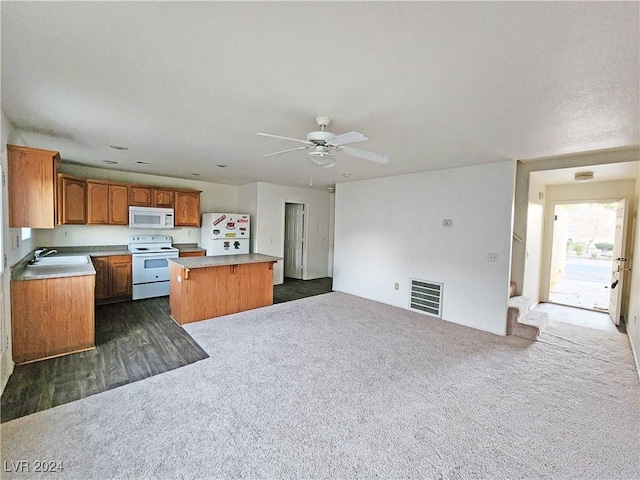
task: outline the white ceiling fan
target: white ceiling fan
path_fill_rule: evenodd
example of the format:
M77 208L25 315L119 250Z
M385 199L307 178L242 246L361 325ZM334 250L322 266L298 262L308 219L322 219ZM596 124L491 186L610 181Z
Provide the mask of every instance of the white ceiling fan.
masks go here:
M328 168L336 164L334 152L336 152L383 164L387 164L390 160L389 156L362 150L346 146L344 145L369 140L366 136L360 133L354 131L338 135L324 130L331 122L330 117L317 117L316 122L321 130L311 132L307 135L306 140L292 138L264 133L257 133L257 135L288 140L304 144L305 146L298 147L266 154L262 157L277 155L300 150L308 150L307 159L312 165Z

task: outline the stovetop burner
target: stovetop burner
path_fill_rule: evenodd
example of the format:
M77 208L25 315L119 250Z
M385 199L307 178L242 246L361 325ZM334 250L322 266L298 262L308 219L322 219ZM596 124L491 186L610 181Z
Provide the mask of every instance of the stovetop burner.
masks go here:
M152 235L136 235L130 237L129 249L133 254L137 253L176 252L179 250L172 246L172 236Z

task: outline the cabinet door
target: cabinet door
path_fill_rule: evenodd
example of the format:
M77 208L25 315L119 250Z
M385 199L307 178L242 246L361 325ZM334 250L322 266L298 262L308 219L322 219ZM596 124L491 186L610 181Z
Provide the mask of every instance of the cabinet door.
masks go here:
M93 257L92 261L95 271L96 269L95 284L95 299L98 300L108 298L110 297L110 286L109 263L109 257Z
M174 204L174 191L170 190L162 189L153 189L152 196L153 194L152 205L155 207L169 208L173 208Z
M86 224L86 180L58 174L58 224Z
M196 192L183 192L177 191L175 194L175 226L189 226L200 227L200 193Z
M193 251L189 252L180 252L179 255L181 257L190 257L205 256L205 252L203 251Z
M152 190L151 187L135 186L131 186L129 189L129 205L134 206L151 206L151 202L152 198L151 193Z
M87 224L109 224L109 184L99 183L87 182Z
M131 256L129 255L110 256L111 290L111 296L116 297L127 296L131 296L132 292L132 269Z
M56 224L56 170L59 157L57 152L17 146L7 145L8 159L9 221L9 227L54 228Z
M128 225L128 200L129 190L126 185L109 185L109 224L118 225Z

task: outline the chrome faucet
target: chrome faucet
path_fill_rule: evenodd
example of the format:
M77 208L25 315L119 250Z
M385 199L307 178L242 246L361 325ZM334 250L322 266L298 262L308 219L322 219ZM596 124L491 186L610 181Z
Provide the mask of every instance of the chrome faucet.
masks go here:
M40 258L47 256L51 254L57 253L57 250L54 249L48 250L44 248L43 249L39 249L35 250L34 255L34 257L31 262L34 263L38 262Z

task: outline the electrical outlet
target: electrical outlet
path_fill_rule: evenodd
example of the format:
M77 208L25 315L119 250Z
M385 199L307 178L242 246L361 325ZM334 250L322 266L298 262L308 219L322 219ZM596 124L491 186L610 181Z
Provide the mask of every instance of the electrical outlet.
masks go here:
M187 232L187 236L191 236L191 232L192 234L191 230L188 230Z
M64 231L64 236L69 236L69 232L66 228Z
M443 221L443 226L446 227L452 227L453 222L452 219L446 219L444 220Z
M488 253L487 256L487 262L498 262L498 254L496 253Z
M394 285L394 289L397 290L399 290L399 283L395 283Z

